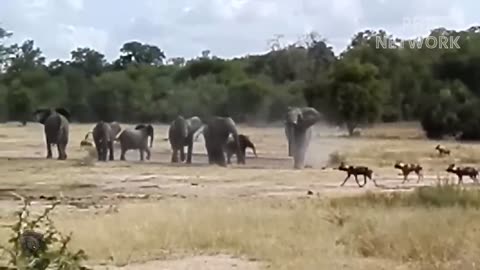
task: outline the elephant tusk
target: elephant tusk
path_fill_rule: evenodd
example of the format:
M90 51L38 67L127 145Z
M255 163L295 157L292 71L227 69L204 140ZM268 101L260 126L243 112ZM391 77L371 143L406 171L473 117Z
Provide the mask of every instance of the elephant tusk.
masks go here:
M126 129L121 129L119 133L116 135L115 140L118 140L121 135L125 130Z

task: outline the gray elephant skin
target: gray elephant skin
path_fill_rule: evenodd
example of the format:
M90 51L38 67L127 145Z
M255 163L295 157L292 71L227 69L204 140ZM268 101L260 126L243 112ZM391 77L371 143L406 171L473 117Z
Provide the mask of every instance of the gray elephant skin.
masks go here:
M251 148L254 154L256 158L257 156L256 149L254 143L250 140L249 136L242 134L238 134L240 149L240 150L245 158L246 156L246 148ZM236 146L235 141L231 138L229 138L227 143L225 146L225 150L227 157L227 163L231 165L231 157L236 154Z
M120 141L121 150L121 154L120 159L125 161L125 154L128 150L132 150L139 149L140 159L142 162L144 159L144 152L148 153L146 159L149 161L151 154L148 144L148 137L150 137L150 147L153 147L154 131L153 126L149 125L140 124L135 127L135 129L125 129L118 134L116 140Z
M317 110L311 107L288 107L287 110L285 124L285 132L288 142L288 155L293 156L295 169L303 169L305 166L305 157L311 138L312 130L312 126L320 120L321 115Z
M69 138L69 125L70 113L66 109L62 108L57 108L55 109L50 108L46 109L37 109L34 113L36 120L44 126L44 131L46 143L47 150L47 154L46 158L51 160L52 156L51 144L57 145L58 153L58 160L66 160L67 158L66 148L68 144Z
M116 122L112 122L108 123L109 122L99 121L94 127L91 133L92 133L93 138L97 152L98 160L101 161L107 161L107 152L109 152L109 160L112 161L114 160L114 151L113 144L115 139L117 135L121 130L120 124Z
M180 115L175 120L171 122L168 133L168 139L170 143L172 151L171 162L174 163L179 163L178 156L180 152L180 158L181 162L185 162L185 154L184 147L187 146L188 147L187 152L186 163L190 164L192 161L193 146L194 134L202 128L203 124L200 118L196 116L191 117L187 119Z
M241 151L239 141L237 129L235 123L232 118L228 117L222 117L216 116L211 118L206 121L203 130L203 134L205 141L205 145L207 152L209 164L216 164L225 167L226 163L224 152L224 148L228 140L230 133L232 136L236 146L237 164L245 164L245 158Z

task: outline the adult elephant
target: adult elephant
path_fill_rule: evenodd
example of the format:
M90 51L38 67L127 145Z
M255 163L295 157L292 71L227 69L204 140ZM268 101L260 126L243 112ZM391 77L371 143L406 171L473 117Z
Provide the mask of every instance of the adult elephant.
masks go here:
M153 147L154 131L153 126L149 125L140 124L135 127L135 129L125 129L118 134L116 138L120 143L121 147L121 154L120 159L125 161L125 153L129 150L138 149L140 154L140 160L143 161L144 159L144 152L148 153L146 159L149 160L151 155L148 144L148 137L150 137L150 147Z
M315 109L311 107L288 107L286 115L285 126L285 132L288 142L288 155L293 156L295 169L302 169L305 165L305 156L311 139L312 129L313 125L320 120L320 113Z
M92 131L93 138L97 152L98 160L101 161L107 161L107 152L109 152L109 160L114 161L114 151L113 144L115 139L117 135L121 130L120 124L116 122L112 122L108 123L109 122L99 121L95 126Z
M47 109L37 109L34 113L36 120L44 126L44 131L46 143L47 150L47 154L46 158L51 160L52 156L51 144L57 145L58 153L58 160L67 160L66 148L69 140L69 125L70 113L64 108L49 108Z
M186 163L190 164L192 160L193 144L194 134L198 132L202 128L203 124L200 118L196 116L186 119L183 116L179 115L170 125L168 133L168 139L170 143L172 151L171 162L174 163L178 163L178 152L180 152L180 159L183 163L185 160L185 154L184 147L187 146L188 147L187 152Z
M216 164L220 166L226 167L226 162L224 152L224 148L228 140L230 134L231 134L236 145L236 149L237 161L238 164L245 164L245 157L240 149L239 138L235 123L232 118L228 117L220 117L216 116L209 119L204 123L206 123L203 128L203 135L205 139L205 144L208 156L209 164Z

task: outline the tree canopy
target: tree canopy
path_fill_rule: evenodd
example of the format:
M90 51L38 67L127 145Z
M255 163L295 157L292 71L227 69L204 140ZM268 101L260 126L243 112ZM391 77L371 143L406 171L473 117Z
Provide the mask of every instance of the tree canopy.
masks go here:
M212 115L231 116L236 122L273 121L282 119L287 106L314 106L330 123L346 126L351 133L358 127L367 124L408 120L419 120L430 139L451 136L467 140L480 140L480 27L475 26L464 30L432 29L430 37L458 37L459 48L430 48L414 46L418 41L402 40L382 30L366 30L353 34L350 44L337 56L326 40L316 33L307 33L300 41L282 46L278 38L272 40L271 50L265 54L223 59L215 56L215 52L204 50L195 58L172 57L155 45L132 40L122 45L118 59L107 61L103 53L91 48L72 49L69 61L54 60L47 63L41 49L31 40L26 40L20 44L6 45L5 41L15 34L0 27L0 104L0 121L32 121L31 113L36 107L63 106L71 111L73 121L82 122L104 121L141 122L169 122L178 114L203 117ZM379 38L394 46L378 47Z

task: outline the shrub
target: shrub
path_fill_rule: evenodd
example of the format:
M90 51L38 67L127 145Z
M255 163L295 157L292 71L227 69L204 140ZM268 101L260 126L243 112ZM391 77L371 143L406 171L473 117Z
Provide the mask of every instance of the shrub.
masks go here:
M52 269L71 270L88 269L81 263L88 258L83 250L72 252L68 249L68 245L71 239L71 234L65 236L56 229L53 222L48 214L60 203L56 202L44 210L42 214L35 218L31 218L29 208L30 204L29 200L19 196L23 200L24 204L21 210L16 213L17 221L10 226L12 234L8 241L9 246L0 246L0 250L4 252L0 257L0 262L7 261L6 267L0 267L0 269L23 270L37 270Z
M334 207L350 206L387 207L450 207L455 206L475 208L480 208L480 190L474 189L467 189L454 184L438 184L435 186L426 186L417 188L412 192L401 192L381 193L371 192L369 191L364 194L357 196L344 197L332 199L329 203Z

